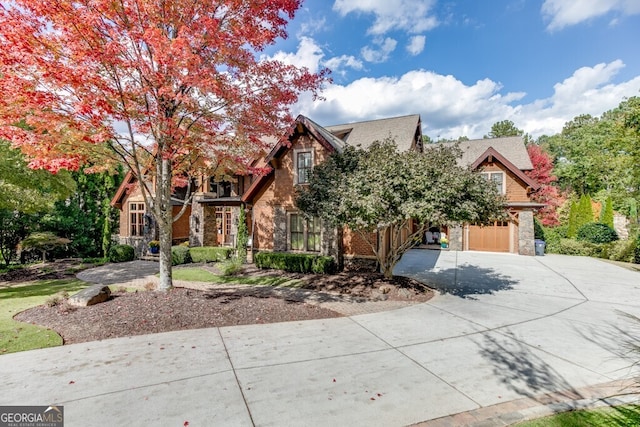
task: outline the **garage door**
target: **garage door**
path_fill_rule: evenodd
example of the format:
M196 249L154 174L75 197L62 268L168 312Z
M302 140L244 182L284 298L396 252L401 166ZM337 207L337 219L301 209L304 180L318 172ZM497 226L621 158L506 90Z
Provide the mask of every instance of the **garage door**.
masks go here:
M509 222L497 222L492 225L482 226L469 226L469 250L500 252L509 252Z

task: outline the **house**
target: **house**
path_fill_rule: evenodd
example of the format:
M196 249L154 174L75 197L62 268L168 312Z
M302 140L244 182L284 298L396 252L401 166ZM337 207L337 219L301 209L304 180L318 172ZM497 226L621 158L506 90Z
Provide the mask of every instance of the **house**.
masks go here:
M219 246L235 244L238 214L241 205L246 207L252 250L285 251L324 254L346 259L346 264L370 263L375 258L371 245L386 245L385 237L372 234L368 242L349 229L339 230L324 226L319 219L305 219L297 209L294 200L297 187L306 183L313 167L322 162L333 152L340 151L347 145L366 147L378 139L393 138L401 151L423 152L420 115L413 115L331 126L321 126L303 115L297 117L291 127L264 158L255 164L268 170L263 175L234 174L224 179L204 177L197 182L188 217L183 216L174 226L174 238L188 240L192 246ZM539 187L524 172L533 168L521 137L510 137L467 141L460 144L463 154L461 164L470 165L495 184L507 200L508 219L483 227L467 224L446 228L431 224L436 231L448 234L451 249L512 252L527 255L534 255L533 212L542 206L532 202L528 196ZM146 215L139 196L134 190L130 194L121 186L112 204L121 208L120 241L130 243L139 238L140 220L137 215Z

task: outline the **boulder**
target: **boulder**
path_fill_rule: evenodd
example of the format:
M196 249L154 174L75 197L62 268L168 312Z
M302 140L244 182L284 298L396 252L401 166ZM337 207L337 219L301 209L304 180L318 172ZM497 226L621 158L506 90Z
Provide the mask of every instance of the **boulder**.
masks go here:
M68 303L73 306L83 307L100 303L108 300L111 294L110 288L105 285L97 284L88 287L71 296L68 300Z

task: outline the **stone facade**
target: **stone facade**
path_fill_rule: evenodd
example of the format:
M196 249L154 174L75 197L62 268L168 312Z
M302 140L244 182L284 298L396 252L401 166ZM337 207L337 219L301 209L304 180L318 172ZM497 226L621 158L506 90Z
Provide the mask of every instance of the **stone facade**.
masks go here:
M460 225L458 225L449 227L449 250L460 251L464 250L463 243L463 232L464 228Z
M535 255L534 234L534 219L532 211L520 211L519 214L518 239L518 254L523 255L531 256Z

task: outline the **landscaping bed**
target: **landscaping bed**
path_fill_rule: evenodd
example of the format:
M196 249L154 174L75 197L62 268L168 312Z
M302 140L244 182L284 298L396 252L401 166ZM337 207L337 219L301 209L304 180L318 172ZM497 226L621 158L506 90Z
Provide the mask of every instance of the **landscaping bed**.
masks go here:
M418 282L404 277L384 278L381 274L357 272L345 272L333 275L297 274L271 270L259 270L252 266L245 266L239 276L231 276L232 281L220 284L213 283L204 290L200 290L177 287L168 292L162 292L140 289L134 292L128 292L120 286L112 286L112 298L106 302L83 308L71 307L64 300L53 306L41 305L24 311L13 317L18 321L40 325L53 330L62 336L64 343L75 343L119 337L177 330L317 319L339 317L339 313L316 305L304 303L304 298L295 298L295 292L279 293L276 287L260 286L237 286L245 278L253 283L269 283L270 278L285 278L292 288L324 295L331 301L349 301L354 304L372 301L405 301L409 303L425 302L433 296L433 291ZM73 277L80 266L60 265L55 277L65 278ZM214 275L220 273L214 263L198 267ZM36 272L37 268L33 267L23 272L30 278L41 277ZM6 281L7 277L0 276L2 286L11 286L16 274L12 271L11 282ZM49 275L55 266L42 265Z

